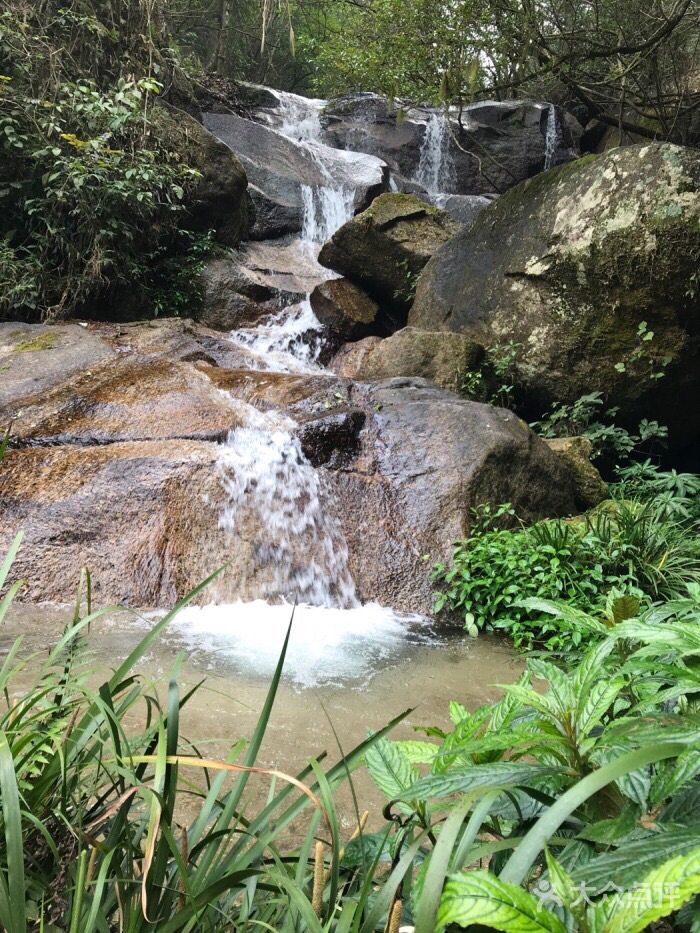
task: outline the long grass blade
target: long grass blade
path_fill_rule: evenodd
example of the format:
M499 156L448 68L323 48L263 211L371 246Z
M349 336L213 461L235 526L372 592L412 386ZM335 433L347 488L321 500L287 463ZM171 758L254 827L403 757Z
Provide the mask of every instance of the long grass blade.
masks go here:
M7 857L7 889L10 926L4 921L9 933L25 933L26 929L25 907L26 897L21 807L14 760L6 732L0 732L0 791L2 799L2 810L5 834L5 845Z

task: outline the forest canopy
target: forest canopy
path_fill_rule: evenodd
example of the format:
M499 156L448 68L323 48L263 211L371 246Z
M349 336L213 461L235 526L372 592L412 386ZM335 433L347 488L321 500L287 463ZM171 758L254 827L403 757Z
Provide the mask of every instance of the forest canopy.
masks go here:
M263 0L171 0L168 13L175 41L187 52L193 65L229 76L325 96L363 90L410 101L463 105L478 98L524 97L553 100L576 112L582 122L594 118L638 135L692 143L700 136L700 0L445 0Z

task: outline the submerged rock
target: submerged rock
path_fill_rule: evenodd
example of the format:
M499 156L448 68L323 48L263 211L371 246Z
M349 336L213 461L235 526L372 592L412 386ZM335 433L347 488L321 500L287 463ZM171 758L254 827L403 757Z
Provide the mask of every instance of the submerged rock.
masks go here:
M537 416L557 402L570 403L592 390L602 392L608 405L618 407L621 422L633 425L646 416L669 426L671 445L682 448L700 434L700 407L678 401L696 399L700 390L700 290L696 286L700 239L700 157L696 151L654 142L618 150L552 170L524 183L482 211L471 227L461 232L437 252L422 273L408 323L431 332L440 329L458 331L487 346L518 342L517 376L527 410Z
M461 375L477 369L484 356L484 348L463 335L445 332L430 333L411 327L405 327L384 340L369 338L343 347L330 363L330 368L341 376L362 381L379 381L398 376L427 378L445 389L455 390Z
M445 211L429 206L414 195L381 194L368 209L343 225L320 250L319 261L322 265L342 274L365 289L368 294L384 305L405 313L412 300L417 277L434 252L462 228Z

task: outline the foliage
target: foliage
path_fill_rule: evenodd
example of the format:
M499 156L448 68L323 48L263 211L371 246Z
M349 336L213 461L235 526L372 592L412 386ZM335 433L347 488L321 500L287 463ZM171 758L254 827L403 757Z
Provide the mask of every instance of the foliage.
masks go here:
M635 462L616 470L618 482L612 487L618 499L637 499L643 502L656 501L662 505L670 517L683 520L700 518L700 475L689 473L681 473L674 469L663 471L649 459L642 462Z
M3 207L0 229L0 318L49 319L69 315L98 297L118 297L121 287L146 292L170 271L162 263L174 254L187 255L191 236L186 231L186 202L199 178L159 136L152 119L153 107L164 86L150 73L143 77L109 76L114 66L114 38L102 19L68 10L56 11L51 3L41 12L23 13L19 0L0 16L0 105L0 201ZM73 60L59 43L70 40L78 60Z
M556 403L553 409L538 422L534 422L531 426L543 436L548 438L579 435L586 437L593 445L593 458L606 456L616 462L629 460L631 456L644 450L650 451L655 443L665 444L669 429L655 421L642 419L636 433L614 423L618 408L609 408L603 411L604 403L602 393L596 391L580 397L572 404Z
M356 931L377 903L369 898L375 866L360 837L359 859L346 866L341 860L343 849L332 795L396 720L325 771L315 758L297 777L255 766L282 673L286 641L255 731L249 741L233 741L225 760L208 760L180 731L180 711L202 684L182 696L177 683L181 657L176 660L164 698L139 679L133 670L165 627L217 574L199 586L157 624L108 679L94 687L94 665L89 653L89 631L109 609L92 611L89 578L85 574L86 615L81 611L83 593L78 593L74 619L48 657L31 659L40 669L27 686L26 660L20 660L21 638L10 649L0 669L0 690L7 701L0 723L0 925L10 933L32 930L243 930ZM241 801L248 781L273 778L267 801L258 810L244 809ZM302 846L293 852L280 850L280 836L309 809L308 827ZM0 591L5 583L21 539L19 535L0 570ZM0 622L22 582L15 581L0 604ZM235 779L227 790L226 777Z
M575 520L549 519L528 527L504 528L496 525L514 514L507 504L493 511L488 505L475 510L469 539L456 543L449 566L438 562L432 573L437 585L435 611L459 612L468 631L505 629L519 648L540 645L559 652L578 648L590 632L532 612L522 602L529 597L565 598L576 611L599 612L611 587L655 599L675 599L700 578L700 527L695 519L679 517L684 500L668 496L645 501L617 499L602 504L587 516Z
M470 369L458 372L456 376L457 391L462 397L502 407L514 407L514 395L516 387L515 365L521 345L512 340L504 344L498 344L485 348L484 358L478 369Z
M514 97L554 99L579 109L582 124L593 118L623 131L697 145L697 130L692 127L692 115L698 99L697 73L700 8L696 0L668 2L633 0L546 0L524 3L508 0L457 0L436 17L431 0L371 0L365 3L336 3L337 26L330 35L311 40L310 47L317 73L316 86L324 94L366 89L416 102L445 102L457 108L476 99Z
M700 613L697 602L674 621L637 617L639 602L625 597L610 602L611 627L591 618L589 623L605 637L566 673L546 660L530 659L527 672L513 685L504 687L504 698L470 713L456 701L450 705L451 732L430 726L422 730L432 742L380 742L366 761L376 784L394 801L387 813L400 805L402 817L394 816L394 835L422 842L414 858L411 904L416 933L477 924L500 930L597 933L646 929L653 920L674 914L674 929L689 929L691 922L676 912L700 893L698 826L700 819L700 771L697 661L700 656ZM547 606L548 610L574 614L566 602ZM546 692L535 686L535 678L549 683Z

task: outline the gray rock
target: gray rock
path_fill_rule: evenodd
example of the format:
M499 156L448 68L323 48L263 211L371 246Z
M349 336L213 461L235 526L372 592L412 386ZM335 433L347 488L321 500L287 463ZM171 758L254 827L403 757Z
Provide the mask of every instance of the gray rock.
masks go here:
M573 483L569 473L541 439L510 411L460 399L422 379L391 379L366 389L361 405L367 413L360 451L351 463L326 472L349 549L351 570L363 600L375 599L405 611L431 612L432 590L425 555L434 561L448 558L454 542L468 534L469 508L484 502L512 502L519 513L528 518L570 513L575 509ZM353 402L360 407L360 393L353 392Z
M446 211L456 220L464 226L469 226L474 220L479 212L493 202L491 198L483 196L471 195L448 195L450 196L440 197L434 202L437 206Z
M254 324L270 314L269 310L263 307L249 297L235 290L240 278L238 263L226 258L208 262L202 274L204 289L202 307L198 317L201 323L216 330L229 331Z
M530 414L537 416L557 402L571 403L587 392L601 391L609 406L618 406L621 422L634 426L644 417L669 425L671 446L684 447L700 434L700 408L694 404L678 405L678 399L694 400L700 391L700 293L695 284L700 246L700 157L695 150L653 143L616 150L544 173L513 190L480 213L474 223L439 250L423 271L408 321L411 325L432 331L443 329L461 332L486 346L512 341L521 344L516 370ZM641 341L638 330L643 321L654 339Z
M451 181L443 190L448 193L470 195L505 191L542 170L545 166L547 128L551 105L529 101L482 101L463 107L460 113L450 112L450 132L446 135L444 156L451 166ZM421 107L406 110L389 105L386 99L373 94L351 94L330 101L324 112L325 137L331 145L368 152L385 161L396 175L415 182L418 176L421 155L428 122L440 111ZM552 155L552 165L576 158L583 129L573 117L555 108L557 141ZM412 191L398 179L397 184L400 191Z
M322 146L310 147L301 141L297 142L268 127L232 114L205 114L205 123L209 130L230 147L241 161L251 182L271 204L277 205L277 223L283 216L290 219L294 211L300 219L304 208L302 187L344 189L353 192L354 210L360 210L368 205L374 197L386 188L389 173L384 163L372 156L345 152ZM265 224L272 211L272 206L262 204L262 195L254 193L253 197L263 209L263 218L256 235L265 234Z

